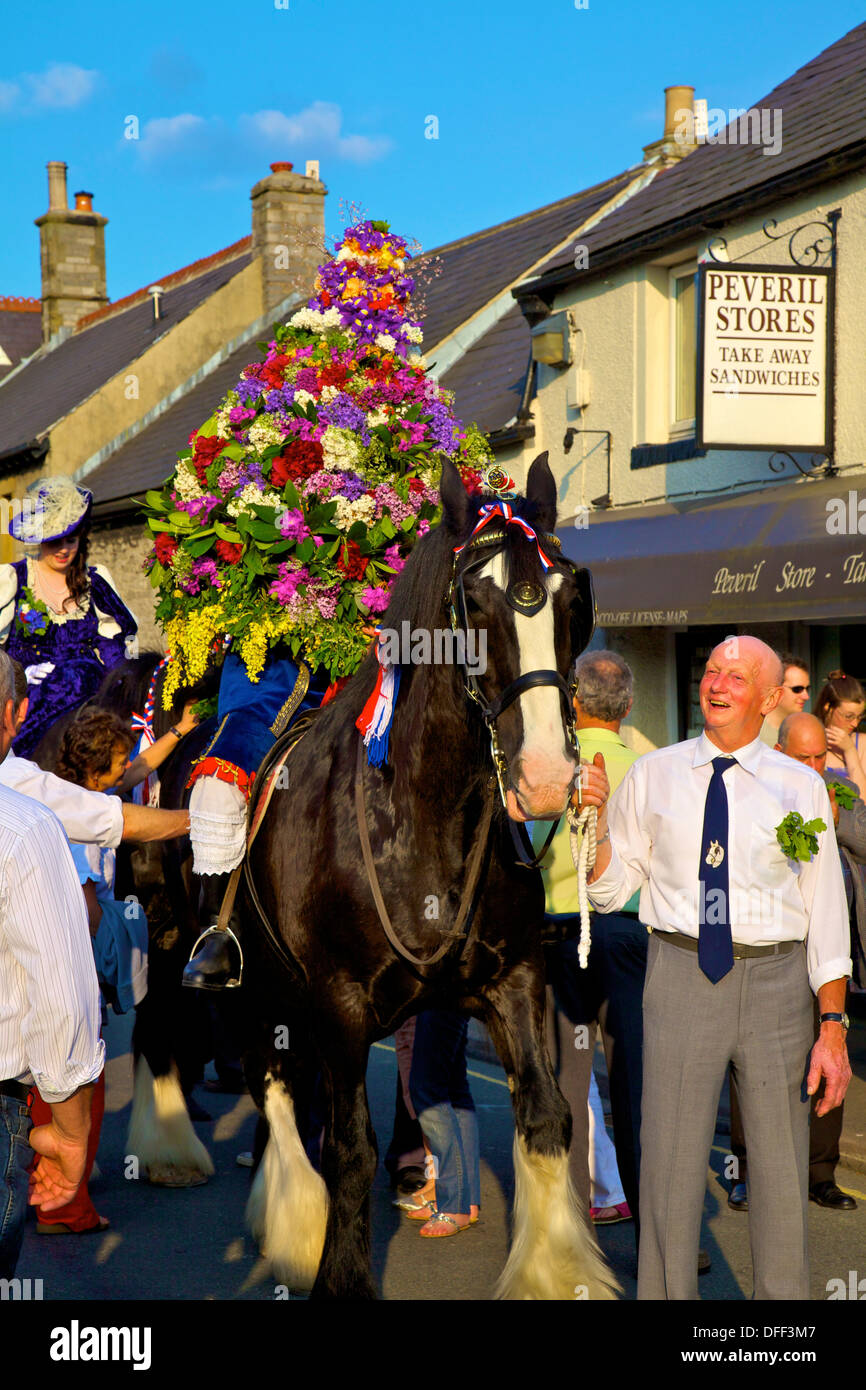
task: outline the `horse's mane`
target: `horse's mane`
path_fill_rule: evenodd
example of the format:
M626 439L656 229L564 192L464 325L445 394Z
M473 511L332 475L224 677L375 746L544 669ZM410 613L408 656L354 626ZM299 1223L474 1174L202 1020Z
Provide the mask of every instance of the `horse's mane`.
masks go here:
M130 717L133 712L142 712L154 670L162 658L158 651L145 651L137 658L124 660L107 672L91 702L116 712L124 717Z

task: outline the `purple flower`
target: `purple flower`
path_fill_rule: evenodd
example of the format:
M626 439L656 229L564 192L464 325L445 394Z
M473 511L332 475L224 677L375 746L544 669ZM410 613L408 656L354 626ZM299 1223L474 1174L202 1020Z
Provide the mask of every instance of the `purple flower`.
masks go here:
M370 434L364 411L344 393L319 408L319 415L333 426L353 431L359 434L365 447L370 443Z
M299 542L307 538L311 534L304 520L303 514L300 509L290 509L282 513L279 518L279 529L284 538Z
M285 563L279 566L279 577L271 583L268 591L270 595L278 600L282 605L287 606L293 603L297 596L297 591L300 585L309 581L310 573L305 565L292 569Z
M294 384L288 384L280 388L276 388L268 392L265 398L265 410L270 413L285 413L289 408L294 400L295 388Z
M341 594L341 587L339 583L328 587L320 587L315 595L316 605L323 619L330 621L335 617L337 605Z
M248 420L255 418L256 413L254 409L241 406L230 408L229 415L229 420L233 426L237 426Z
M249 379L242 377L238 383L236 389L237 394L242 404L249 406L261 395L263 390L261 382L253 378Z
M385 588L367 586L360 594L360 602L366 606L371 613L382 613L387 609L390 599L389 592Z
M210 495L206 495L203 497L186 500L180 499L176 502L178 509L185 511L192 517L199 520L202 524L206 524L210 511L220 505L221 499Z

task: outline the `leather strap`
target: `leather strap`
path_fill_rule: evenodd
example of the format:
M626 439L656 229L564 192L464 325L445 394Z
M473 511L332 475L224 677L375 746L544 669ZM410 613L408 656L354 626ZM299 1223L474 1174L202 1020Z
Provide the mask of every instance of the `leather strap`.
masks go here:
M367 824L363 774L365 755L363 740L359 735L355 782L355 810L364 864L379 918L387 939L397 954L414 966L425 967L438 963L459 941L465 944L474 918L473 901L481 876L482 864L486 865L493 808L493 798L488 796L467 866L463 892L458 909L455 928L449 931L440 928L440 933L445 939L431 956L424 958L418 957L402 944L393 927L381 892L372 852Z
M559 816L552 824L539 853L536 855L530 838L523 824L514 822L510 817L508 821L513 843L520 863L529 868L538 868L547 854L563 817Z

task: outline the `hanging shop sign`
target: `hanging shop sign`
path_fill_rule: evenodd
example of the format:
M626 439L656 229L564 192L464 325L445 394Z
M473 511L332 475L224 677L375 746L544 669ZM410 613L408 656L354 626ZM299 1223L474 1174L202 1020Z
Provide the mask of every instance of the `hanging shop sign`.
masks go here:
M710 263L699 266L696 441L699 448L811 450L832 453L832 343L834 268Z

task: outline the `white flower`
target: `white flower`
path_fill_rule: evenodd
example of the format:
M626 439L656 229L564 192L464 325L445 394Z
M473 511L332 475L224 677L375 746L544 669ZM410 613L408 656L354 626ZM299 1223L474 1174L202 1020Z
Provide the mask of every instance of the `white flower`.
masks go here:
M301 408L305 408L308 403L315 401L315 396L305 390L301 389L296 392L292 402Z
M289 321L291 326L315 332L323 332L330 328L341 326L341 317L339 309L331 307L322 312L308 307L304 307L296 312Z
M403 335L408 341L419 345L423 340L423 333L420 326L409 323L405 323L402 330Z
M382 409L380 409L368 413L366 418L367 424L370 429L374 429L378 426L388 423L389 417L386 411Z
M178 464L174 480L174 490L180 500L187 501L204 496L204 492L198 482L197 476L191 463L187 460L182 460Z
M260 453L272 445L282 443L284 437L282 432L276 424L264 417L260 417L250 427L248 436L250 445Z
M269 500L261 488L256 484L251 482L245 485L242 491L227 504L227 513L235 518L241 513L249 513L253 504L261 505Z
M393 351L396 346L396 341L392 334L383 333L377 335L375 341L376 345L388 351Z
M368 526L372 525L375 515L375 501L373 497L365 495L351 502L343 497L336 497L336 511L333 521L337 528L347 532L357 521L361 521Z
M407 361L410 366L423 367L424 363L424 356L416 351L408 353Z
M340 395L340 391L338 387L331 385L327 385L322 389L320 398L323 403L327 403Z
M230 405L223 407L216 412L216 427L217 433L220 438L234 440L231 422L229 417Z
M351 468L358 459L359 447L358 440L352 431L328 426L320 440L323 451L324 468L341 469Z

